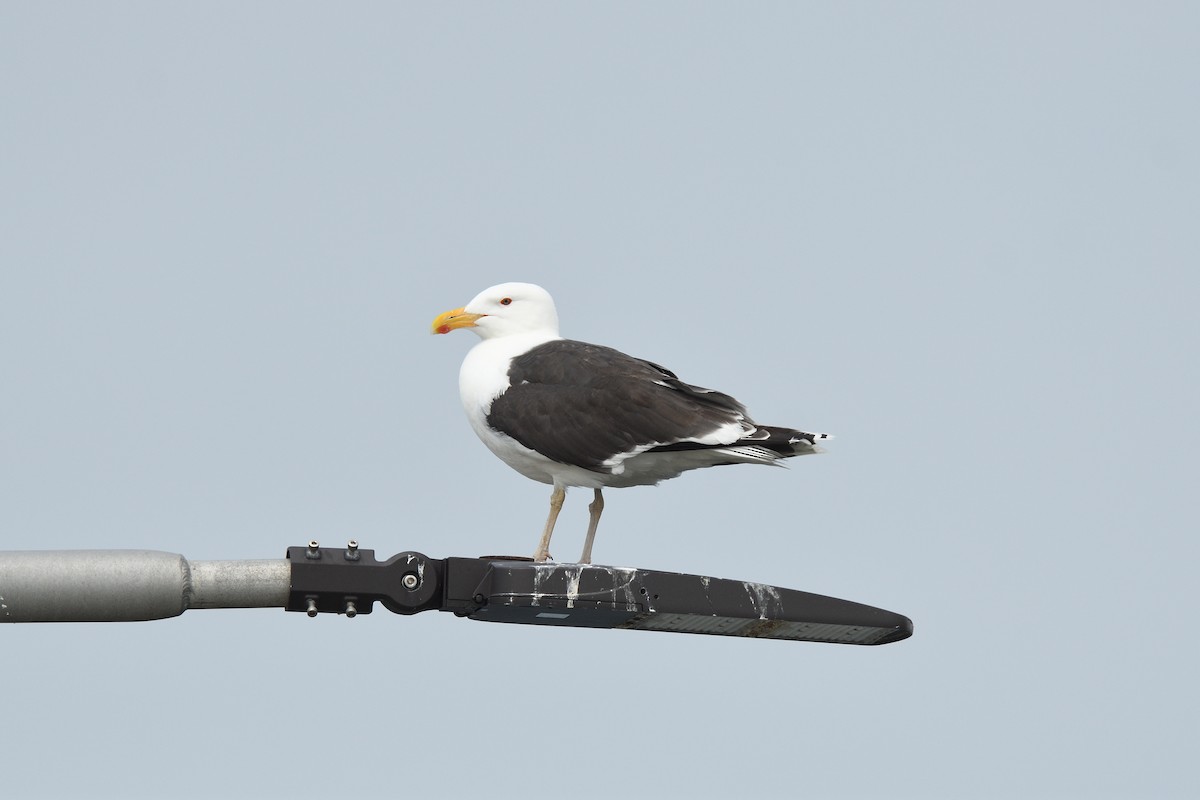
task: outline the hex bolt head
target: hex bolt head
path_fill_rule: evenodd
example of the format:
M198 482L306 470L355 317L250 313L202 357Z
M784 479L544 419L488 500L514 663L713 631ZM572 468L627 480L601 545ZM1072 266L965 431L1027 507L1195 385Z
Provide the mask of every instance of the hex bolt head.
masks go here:
M305 553L305 557L308 559L318 559L321 557L319 549L320 546L318 541L314 539L308 543L308 548Z
M347 549L351 551L356 551L359 547L357 540L352 539L347 542Z
M410 572L403 575L401 579L401 582L404 587L409 590L414 590L418 587L420 582L418 576L414 573Z
M306 612L308 617L313 617L317 616L318 612L317 604L315 598L309 598L307 602L307 608Z
M347 600L345 606L345 614L347 618L351 618L355 617L358 613L354 602Z

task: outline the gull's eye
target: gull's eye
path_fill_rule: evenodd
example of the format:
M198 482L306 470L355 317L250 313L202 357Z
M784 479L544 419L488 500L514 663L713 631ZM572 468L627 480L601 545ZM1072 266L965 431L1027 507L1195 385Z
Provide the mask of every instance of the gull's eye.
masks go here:
M509 305L513 302L511 297L506 297L500 300L500 304L505 306Z

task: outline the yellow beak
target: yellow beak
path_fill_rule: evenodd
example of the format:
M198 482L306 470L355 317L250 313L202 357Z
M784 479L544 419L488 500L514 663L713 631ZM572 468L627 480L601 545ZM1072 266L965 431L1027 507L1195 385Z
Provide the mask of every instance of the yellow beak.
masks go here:
M445 334L455 329L473 327L478 319L487 315L467 313L464 308L457 308L443 313L434 319L431 326L431 333L436 334Z

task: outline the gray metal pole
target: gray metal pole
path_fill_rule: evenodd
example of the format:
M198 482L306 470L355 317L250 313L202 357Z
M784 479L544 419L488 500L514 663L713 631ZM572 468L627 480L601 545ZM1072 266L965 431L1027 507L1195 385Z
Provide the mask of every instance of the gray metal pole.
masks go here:
M79 550L75 551L0 551L0 622L57 622L137 621L175 617L190 608L286 607L290 585L290 563L285 560L203 561L190 562L179 554L145 550Z

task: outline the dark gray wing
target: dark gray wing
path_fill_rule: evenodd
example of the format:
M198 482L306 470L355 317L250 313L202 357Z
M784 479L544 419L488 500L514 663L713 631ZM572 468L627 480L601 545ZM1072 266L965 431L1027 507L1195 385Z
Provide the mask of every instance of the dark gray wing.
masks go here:
M681 382L673 372L651 362L634 358L614 349L570 340L559 340L538 346L513 360L509 370L510 387L494 401L486 420L491 427L555 461L605 473L611 471L603 463L615 456L655 445L672 445L704 437L723 426L745 420L748 432L752 428L743 406L731 396Z

